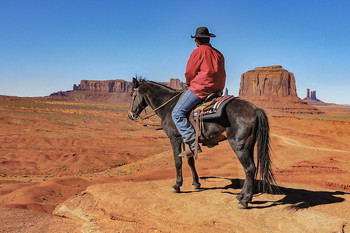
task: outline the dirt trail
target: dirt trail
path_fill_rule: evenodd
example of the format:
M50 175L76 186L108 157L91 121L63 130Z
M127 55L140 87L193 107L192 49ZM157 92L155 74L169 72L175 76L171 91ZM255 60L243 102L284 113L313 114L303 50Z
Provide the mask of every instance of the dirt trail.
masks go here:
M334 149L327 148L321 147L308 146L304 145L297 141L284 136L273 134L269 134L272 136L277 137L281 139L282 139L283 143L294 146L310 149L315 149L325 151L337 152L344 153L350 153L350 151Z

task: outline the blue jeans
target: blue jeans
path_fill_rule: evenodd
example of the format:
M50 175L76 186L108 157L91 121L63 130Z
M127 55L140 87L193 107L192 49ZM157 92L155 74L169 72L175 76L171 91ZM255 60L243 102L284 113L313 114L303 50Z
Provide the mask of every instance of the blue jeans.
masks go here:
M188 90L187 90L182 97L178 102L174 108L172 112L172 118L176 126L176 127L181 135L184 142L188 142L195 139L195 131L192 125L187 118L189 114L194 107L201 102L202 99L196 96L192 91Z

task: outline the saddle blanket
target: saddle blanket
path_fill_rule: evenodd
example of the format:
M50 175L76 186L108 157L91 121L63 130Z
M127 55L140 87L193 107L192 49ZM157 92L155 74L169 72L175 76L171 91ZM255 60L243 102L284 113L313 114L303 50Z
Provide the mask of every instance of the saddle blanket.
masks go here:
M222 116L223 112L224 109L227 104L235 98L237 98L232 95L225 95L227 96L218 97L209 102L205 103L196 107L194 111L194 119L199 110L200 114L199 118L203 120L218 118Z

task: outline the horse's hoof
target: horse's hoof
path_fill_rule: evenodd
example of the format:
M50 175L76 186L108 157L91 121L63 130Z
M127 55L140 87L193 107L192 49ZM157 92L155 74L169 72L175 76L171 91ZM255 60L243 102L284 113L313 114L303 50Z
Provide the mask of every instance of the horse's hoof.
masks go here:
M239 204L238 208L241 209L248 209L248 204L245 202L239 201L240 206Z
M239 202L240 201L243 199L243 195L241 194L240 194L236 196L236 198Z
M169 192L176 193L180 193L180 188L176 188L172 187L170 191L169 189Z
M201 184L199 183L197 183L193 182L192 185L193 188L196 189L200 189L201 188Z

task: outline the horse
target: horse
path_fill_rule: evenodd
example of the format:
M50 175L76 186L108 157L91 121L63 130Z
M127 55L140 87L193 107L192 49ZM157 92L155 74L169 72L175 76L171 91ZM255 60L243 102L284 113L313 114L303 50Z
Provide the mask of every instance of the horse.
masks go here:
M274 176L271 170L269 128L268 118L264 110L243 99L237 97L230 101L225 107L224 112L220 118L208 120L204 121L205 136L214 138L218 135L226 134L224 138L228 141L244 169L245 175L245 180L241 191L236 197L242 208L248 208L248 203L252 201L255 180L260 177L262 185L258 188L263 192L270 193L274 192L273 188L276 183ZM172 119L172 111L180 97L183 91L174 89L159 83L142 79L133 78L133 90L131 94L132 98L130 109L128 111L128 115L131 120L137 120L143 110L148 106L161 118L161 125L166 134L169 138L173 153L176 171L176 182L171 191L176 193L180 193L180 188L183 184L182 167L182 158L178 156L181 152L182 138L177 129ZM187 157L187 162L191 169L193 180L192 186L199 190L201 186L195 166L195 161L193 157ZM257 141L257 166L255 166L254 159L254 148Z

